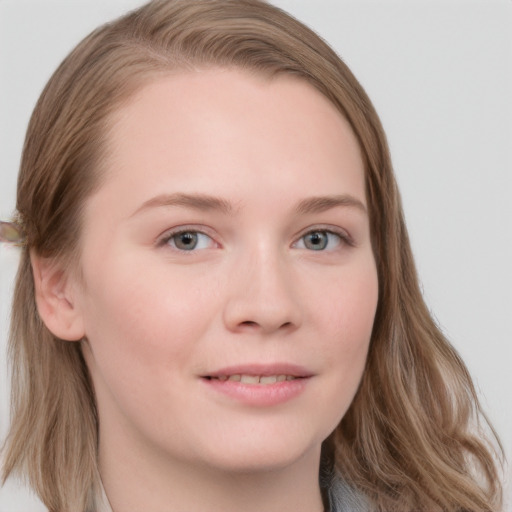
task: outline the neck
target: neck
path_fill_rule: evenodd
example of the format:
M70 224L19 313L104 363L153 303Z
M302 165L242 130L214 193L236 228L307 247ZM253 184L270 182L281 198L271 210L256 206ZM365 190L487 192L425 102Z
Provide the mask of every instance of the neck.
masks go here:
M159 451L141 450L131 442L128 447L118 440L102 436L100 447L100 470L106 494L114 512L132 512L143 510L147 512L201 511L218 512L262 512L319 512L324 510L318 480L320 449L306 453L298 460L284 467L247 470L224 470L181 460L171 460Z

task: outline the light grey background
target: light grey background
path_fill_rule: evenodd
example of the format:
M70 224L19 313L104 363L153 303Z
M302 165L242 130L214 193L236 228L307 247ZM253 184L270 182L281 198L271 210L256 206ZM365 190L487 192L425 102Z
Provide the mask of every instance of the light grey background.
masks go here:
M310 25L332 44L358 77L377 107L388 136L425 297L437 320L462 355L474 377L486 409L501 436L510 460L512 451L512 145L512 2L508 0L279 0L274 2ZM138 0L0 0L0 219L8 219L14 207L16 174L26 126L32 109L47 79L68 51L93 28L103 22L143 3ZM10 300L17 261L16 250L0 246L0 440L5 436L8 422L8 390L5 353ZM0 512L37 512L45 509L14 481L0 489Z

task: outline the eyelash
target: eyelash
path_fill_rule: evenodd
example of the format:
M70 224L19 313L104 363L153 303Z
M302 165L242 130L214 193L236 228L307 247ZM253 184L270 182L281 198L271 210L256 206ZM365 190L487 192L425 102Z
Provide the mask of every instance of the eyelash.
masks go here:
M306 247L301 247L301 249L308 250L315 252L330 252L337 249L340 245L353 247L354 243L352 239L348 233L342 230L338 230L330 228L320 227L309 229L301 235L293 245L293 246L297 246L301 241L305 246L304 240L308 235L317 234L325 234L329 237L335 236L338 239L335 247L329 250L325 248L321 249L309 249ZM326 242L329 243L329 240Z
M199 229L195 228L181 228L175 231L169 231L164 234L157 242L157 246L160 247L170 246L170 242L175 239L181 235L190 234L207 237L216 245L218 246L212 237L203 231ZM191 250L181 249L175 246L175 243L173 249L179 252L194 252L194 250L198 250L195 247Z
M292 245L292 247L296 247L301 241L305 246L304 239L309 235L316 234L325 234L337 237L338 241L334 249L326 250L325 248L318 250L302 247L299 249L309 250L313 252L330 252L335 249L340 245L346 245L352 247L355 245L353 240L347 232L330 228L319 227L309 229L300 236ZM190 227L192 228L181 228L175 231L166 232L157 242L157 246L160 247L170 246L175 250L179 252L193 252L205 249L205 247L197 249L195 246L189 250L183 249L176 247L176 242L174 242L174 248L170 243L174 238L174 240L181 235L190 234L200 236L208 237L213 244L219 246L211 236L200 229Z

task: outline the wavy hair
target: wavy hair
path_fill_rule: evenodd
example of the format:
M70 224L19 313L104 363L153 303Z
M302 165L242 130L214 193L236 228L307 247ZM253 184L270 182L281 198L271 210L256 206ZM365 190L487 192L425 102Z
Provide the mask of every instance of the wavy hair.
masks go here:
M97 464L98 422L94 393L80 345L58 339L43 325L36 307L30 253L72 263L80 260L79 242L83 207L89 196L101 186L106 136L113 113L156 76L175 70L208 67L241 68L270 77L289 73L311 84L330 100L349 122L361 148L364 163L371 232L379 280L379 298L367 363L357 395L338 427L324 443L323 452L349 484L364 494L375 511L396 512L426 511L430 512L493 511L500 507L501 493L495 449L499 444L491 427L486 430L494 444L484 435L485 418L466 367L434 322L422 298L384 132L369 98L346 65L318 35L284 12L260 0L156 0L94 31L75 48L54 73L36 105L27 132L18 183L16 215L25 235L13 302L9 350L12 368L12 421L4 449L3 481L13 474L24 476L51 512L92 510L99 483Z

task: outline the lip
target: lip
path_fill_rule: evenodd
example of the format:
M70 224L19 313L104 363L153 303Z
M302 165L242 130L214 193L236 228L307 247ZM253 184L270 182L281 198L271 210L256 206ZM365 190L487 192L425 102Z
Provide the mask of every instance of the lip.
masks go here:
M312 377L313 373L302 366L288 363L276 363L274 364L252 364L236 365L223 368L204 375L206 377L218 378L219 376L242 375L257 375L261 376L280 375L290 375L299 378L305 378Z
M246 405L257 407L270 407L285 403L299 396L306 388L314 374L304 367L298 365L285 363L269 364L255 364L231 366L216 370L201 377L201 381L213 392ZM295 378L292 380L279 381L269 384L255 384L229 380L219 380L219 377L228 377L233 375L266 376L288 375Z

